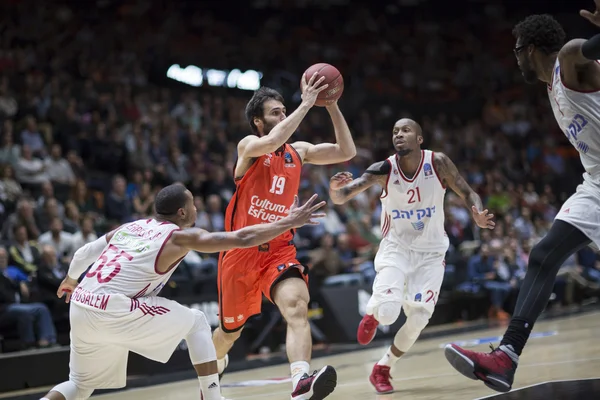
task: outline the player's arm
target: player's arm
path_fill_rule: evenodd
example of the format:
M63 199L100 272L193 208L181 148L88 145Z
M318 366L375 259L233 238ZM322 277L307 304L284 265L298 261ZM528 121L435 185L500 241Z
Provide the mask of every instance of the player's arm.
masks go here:
M298 108L286 118L278 124L266 135L262 137L258 137L253 135L245 137L238 145L238 151L239 157L245 159L256 158L275 151L288 141L291 136L297 129L301 122L315 102L319 93L327 88L328 85L319 86L325 78L323 76L316 80L317 72L308 81L306 76L302 76L302 101Z
M561 69L561 78L566 85L575 88L579 88L582 83L581 78L581 72L595 67L600 73L600 65L596 62L600 57L600 33L588 40L582 39L574 39L565 44L558 54L559 61ZM587 90L587 87L582 88Z
M482 228L494 229L495 224L492 220L494 214L488 214L488 210L484 210L481 198L470 186L461 175L455 165L449 157L443 153L436 152L433 159L436 172L444 185L451 188L465 203L471 209L475 222Z
M356 148L350 130L344 117L336 102L326 108L329 113L334 127L336 143L329 143L313 144L306 142L297 142L292 145L303 155L303 162L311 164L324 165L339 163L352 159L357 153Z
M243 228L239 230L231 232L208 232L202 229L196 228L192 228L179 231L175 231L171 237L171 243L182 248L207 253L211 253L225 251L235 248L244 248L253 247L265 243L290 230L308 224L315 225L319 223L313 219L324 217L325 213L317 213L315 212L326 204L324 201L317 204L313 204L318 197L315 193L302 207L297 207L297 197L294 204L291 208L288 216L276 222L265 224L259 224Z
M67 275L71 279L77 281L84 271L100 257L106 246L110 241L117 230L116 229L92 242L88 243L80 248L75 252L71 261Z
M389 174L391 170L391 165L388 160L372 164L359 178L353 180L350 172L341 172L333 176L330 181L330 188L329 192L331 200L335 204L343 204L360 193L366 190L372 186L378 184L385 188Z

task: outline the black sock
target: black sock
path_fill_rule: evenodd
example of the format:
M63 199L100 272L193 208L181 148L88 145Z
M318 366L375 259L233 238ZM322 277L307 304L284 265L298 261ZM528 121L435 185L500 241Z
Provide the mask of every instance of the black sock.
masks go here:
M532 330L533 324L529 322L526 318L520 317L513 317L505 334L501 342L501 345L511 345L514 350L516 354L520 356L525 345L529 337Z

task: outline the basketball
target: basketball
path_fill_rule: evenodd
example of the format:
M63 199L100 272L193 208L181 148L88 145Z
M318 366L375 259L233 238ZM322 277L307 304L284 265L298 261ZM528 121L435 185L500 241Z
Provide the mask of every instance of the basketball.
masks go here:
M323 75L325 78L322 84L329 84L328 88L321 92L319 94L315 105L322 107L329 105L340 98L344 89L344 83L343 78L339 70L335 67L326 63L319 63L311 66L305 71L307 82L316 71L318 74L315 80L318 80Z

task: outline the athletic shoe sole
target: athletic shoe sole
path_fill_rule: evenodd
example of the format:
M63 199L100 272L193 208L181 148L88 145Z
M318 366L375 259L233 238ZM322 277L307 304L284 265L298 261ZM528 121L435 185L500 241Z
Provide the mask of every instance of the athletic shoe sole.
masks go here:
M503 379L496 375L491 374L487 374L481 371L477 371L473 361L450 345L446 345L444 353L447 360L459 373L468 378L474 380L480 380L491 389L500 392L508 392L511 390L511 386Z

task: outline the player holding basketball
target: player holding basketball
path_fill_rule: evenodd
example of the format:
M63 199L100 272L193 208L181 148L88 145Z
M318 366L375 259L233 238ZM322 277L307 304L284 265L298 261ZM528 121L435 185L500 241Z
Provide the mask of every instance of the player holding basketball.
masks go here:
M527 272L520 290L512 320L498 348L489 353L474 352L449 344L445 350L446 357L453 367L470 379L481 380L491 389L501 392L507 392L511 389L519 358L535 323L548 302L558 270L568 257L591 242L600 247L600 120L600 65L596 60L600 59L600 33L590 39L574 39L565 44L566 35L559 23L549 15L532 15L516 25L513 31L516 41L514 51L518 64L527 83L535 84L538 80L547 84L548 95L556 120L570 142L578 151L585 171L582 184L578 186L576 192L564 203L547 235L532 250L529 257ZM595 14L582 10L580 14L600 28L600 0L596 0Z
M394 124L392 139L396 153L385 160L371 165L359 179L352 180L350 172L340 172L332 177L330 183L330 197L335 204L342 204L377 183L384 188L381 198L382 208L381 220L382 240L374 262L377 274L373 286L373 293L367 305L367 311L358 328L357 339L362 345L370 343L375 336L379 324L390 325L395 322L403 309L408 319L395 336L393 343L384 356L374 367L369 380L379 394L390 393L394 391L390 381L390 369L397 360L411 348L432 316L444 276L445 254L450 243L444 229L444 199L447 186L454 190L472 211L474 221L481 228L494 228L493 215L482 209L481 199L461 176L453 162L444 154L421 149L423 138L420 125L411 119L401 119Z
M315 145L305 142L287 143L310 108L314 105L318 95L327 85L319 86L324 78L316 79L316 73L308 79L305 75L302 79L302 102L294 112L287 116L282 96L274 90L265 87L256 91L246 107L246 115L253 133L241 140L238 146L238 159L235 170L236 191L226 210L226 229L230 230L276 220L284 216L299 188L302 165L306 163L323 165L339 163L354 158L356 150L348 127L336 102L327 106L335 131L337 144L324 143ZM334 390L337 380L336 372L331 365L309 374L312 347L308 313L309 292L307 285L307 269L296 260L296 249L292 242L294 232L290 230L273 240L250 249L235 249L221 253L218 280L221 324L214 332L213 339L216 348L220 374L225 370L227 353L239 337L247 319L261 312L262 295L277 305L287 324L286 349L290 364L293 388L291 399L324 399Z
M136 221L124 225L79 249L74 255L67 276L58 289L58 297L66 296L66 302L71 301L70 314L71 330L70 379L54 387L42 400L79 400L89 398L95 389L124 387L126 383L126 370L129 351L165 364L182 340L186 340L191 360L198 375L201 391L199 397L205 400L222 400L217 372L216 355L211 338L211 329L203 313L183 306L174 301L157 296L183 258L191 250L210 253L233 248L256 246L298 226L317 223L312 220L325 215L313 213L326 203L314 204L316 195L299 208L295 203L286 217L276 222L244 228L237 231L211 233L192 227L197 217L192 194L184 186L176 184L163 188L155 198L156 218ZM77 280L90 264L93 264L79 285Z

